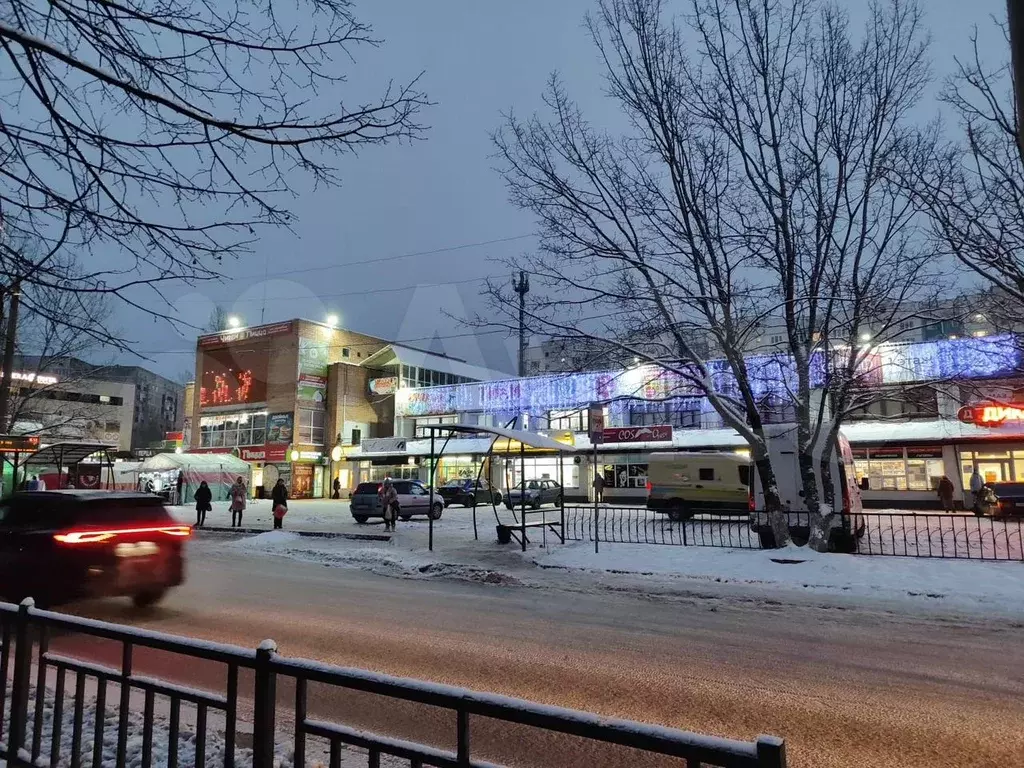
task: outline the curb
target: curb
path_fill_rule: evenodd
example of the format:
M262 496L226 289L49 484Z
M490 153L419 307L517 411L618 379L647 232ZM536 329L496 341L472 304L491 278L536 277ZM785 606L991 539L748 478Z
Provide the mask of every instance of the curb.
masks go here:
M287 533L294 533L302 537L330 539L338 538L361 541L376 541L391 542L392 536L388 534L376 534L370 533L364 534L340 532L305 531L288 530ZM203 526L205 527L192 530L201 532L247 534L256 535L271 532L276 529L233 527Z

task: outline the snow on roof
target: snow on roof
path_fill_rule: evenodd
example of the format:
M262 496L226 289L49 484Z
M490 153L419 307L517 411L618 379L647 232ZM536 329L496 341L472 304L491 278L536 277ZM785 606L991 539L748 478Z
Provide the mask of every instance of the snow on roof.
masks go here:
M146 459L138 469L142 472L164 471L189 467L198 470L220 468L229 469L240 474L248 474L251 465L230 453L179 453L168 452L157 454Z
M478 381L488 381L509 378L509 374L474 365L462 360L396 344L391 344L363 360L363 365L378 365L385 361L396 360L402 364L448 373Z

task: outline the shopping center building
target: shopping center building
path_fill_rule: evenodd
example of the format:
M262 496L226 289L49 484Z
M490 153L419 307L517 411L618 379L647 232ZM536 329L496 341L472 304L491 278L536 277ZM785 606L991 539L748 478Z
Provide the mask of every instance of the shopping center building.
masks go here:
M296 319L202 336L197 341L195 378L183 443L193 452L231 453L252 464L252 486L268 493L279 477L284 479L293 498L320 498L329 495L335 477L344 489L354 487L353 464L345 460L348 454L361 452L361 444L395 436L395 394L404 387L457 386L507 375L471 365L461 360L400 345L324 323Z
M572 446L575 453L559 456L529 454L524 462L526 479L564 479L566 499L586 499L593 480L593 447L588 436L590 404L603 404L604 442L597 447L597 471L604 475L606 499L641 503L645 496L648 456L652 451L745 450L747 445L734 430L726 428L708 402L679 378L658 367L640 365L616 371L598 371L426 386L400 381L394 400L394 437L367 441L348 455L355 481L394 476L429 478L430 441L426 436L427 425L453 423L499 427L514 421L517 427L545 433ZM843 430L854 450L857 475L868 507L935 507L937 482L945 474L954 481L961 499L975 465L989 482L1024 481L1024 408L1007 407L1024 401L1021 340L1013 335L881 345L871 351L864 365L865 388L874 395L862 410L847 417ZM520 460L497 449L489 459L490 439L452 435L435 472L437 482L480 474L502 488L519 481ZM778 355L747 358L759 399L767 404L764 416L767 422L792 421L792 410L783 397L792 373ZM724 387L728 385L726 372L708 364Z

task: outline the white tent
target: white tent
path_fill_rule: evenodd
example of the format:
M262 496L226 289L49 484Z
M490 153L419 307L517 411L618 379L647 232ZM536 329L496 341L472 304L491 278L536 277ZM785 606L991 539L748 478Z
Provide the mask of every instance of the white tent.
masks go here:
M183 500L190 500L201 481L206 480L212 492L213 501L223 501L229 499L229 489L240 475L248 488L251 488L251 469L248 463L231 454L223 453L169 453L155 454L144 461L139 469L140 478L159 478L161 482L173 486L179 471L183 473L184 479L182 490Z

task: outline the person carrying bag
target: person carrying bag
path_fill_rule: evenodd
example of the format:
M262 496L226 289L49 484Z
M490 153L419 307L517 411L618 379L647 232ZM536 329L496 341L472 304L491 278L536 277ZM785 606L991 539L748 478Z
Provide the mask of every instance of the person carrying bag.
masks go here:
M288 510L287 502L288 500L288 492L283 479L279 478L272 490L271 496L272 500L274 523L274 529L283 529L283 520Z

